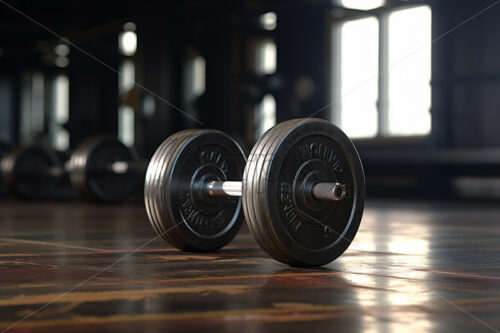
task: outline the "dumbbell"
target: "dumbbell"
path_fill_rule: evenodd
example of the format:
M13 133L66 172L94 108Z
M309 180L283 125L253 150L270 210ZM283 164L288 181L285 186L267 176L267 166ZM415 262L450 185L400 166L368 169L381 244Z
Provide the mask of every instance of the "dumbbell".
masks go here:
M245 155L237 143L229 136L219 131L211 130L185 130L172 135L161 144L151 159L146 174L144 195L148 218L156 232L173 245L181 250L210 251L217 250L231 241L239 230L244 217L252 234L262 249L280 262L297 266L319 266L331 262L347 249L357 232L363 212L365 193L365 184L363 168L358 154L353 144L341 130L327 121L311 118L284 121L265 133L254 146L246 162Z
M39 146L20 147L14 150L2 159L1 166L2 175L9 189L14 193L22 197L30 199L41 199L49 197L54 193L54 188L58 182L67 178L79 193L88 199L105 202L113 202L123 200L133 192L144 173L147 164L138 160L136 152L116 139L108 137L94 137L83 142L71 155L70 159L65 163L61 163L53 151Z

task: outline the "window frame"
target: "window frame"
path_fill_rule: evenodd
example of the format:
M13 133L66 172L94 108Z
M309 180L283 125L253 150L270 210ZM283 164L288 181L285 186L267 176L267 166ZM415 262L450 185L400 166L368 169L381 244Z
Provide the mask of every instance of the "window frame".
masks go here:
M266 34L257 36L251 40L250 45L251 53L251 57L249 58L251 71L255 75L259 77L263 77L267 75L272 75L276 74L278 66L277 61L277 46L276 37ZM265 99L267 96L271 96L274 102L274 125L270 126L275 126L277 121L277 114L276 96L271 93L266 93L258 104L256 104L253 110L253 141L256 142L270 127L265 127L265 122L266 116L264 111L265 105ZM263 64L264 60L259 53L263 51L266 45L267 44L273 44L275 54L274 55L274 67L272 71L266 71ZM259 121L255 120L259 119Z
M329 95L332 105L340 103L340 76L335 70L340 67L340 52L339 52L341 40L339 27L344 23L349 21L371 17L375 17L379 23L379 43L378 96L376 104L377 112L377 133L374 137L354 138L353 141L364 146L395 146L421 145L425 144L433 132L433 122L431 113L431 128L428 134L410 135L390 135L388 117L389 113L388 102L389 95L388 78L389 59L388 55L389 29L389 18L390 14L396 11L426 6L433 10L432 6L429 0L420 0L415 1L410 4L390 0L386 0L386 5L370 10L361 10L345 8L338 5L334 5L328 21L330 47L328 48L330 63ZM328 120L336 124L340 123L341 109L335 110L330 109L328 116ZM430 87L432 96L432 63L433 51L431 47L431 74ZM431 26L431 41L432 37L433 26ZM430 111L432 110L432 97L431 102ZM433 18L430 23L433 25Z

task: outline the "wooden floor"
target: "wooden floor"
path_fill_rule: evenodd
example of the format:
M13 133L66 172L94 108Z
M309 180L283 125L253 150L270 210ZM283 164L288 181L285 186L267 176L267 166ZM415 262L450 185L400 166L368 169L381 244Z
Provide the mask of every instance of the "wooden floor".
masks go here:
M312 331L331 332L403 332L407 331L458 332L498 332L500 328L500 204L422 203L379 201L369 203L359 232L351 247L341 258L321 269L303 269L289 268L270 259L258 248L245 228L231 245L218 253L204 254L182 253L156 238L141 206L102 206L77 203L25 203L2 201L0 207L0 332L38 332L141 331L154 332L177 331L297 332Z

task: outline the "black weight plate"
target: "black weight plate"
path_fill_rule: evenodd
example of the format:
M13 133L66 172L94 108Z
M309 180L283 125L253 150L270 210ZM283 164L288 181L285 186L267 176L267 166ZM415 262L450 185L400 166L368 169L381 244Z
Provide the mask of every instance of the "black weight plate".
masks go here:
M45 199L53 193L53 188L55 185L54 178L50 174L51 168L58 165L57 157L49 151L44 148L37 146L30 146L28 147L20 147L7 154L2 158L1 165L2 176L8 190L18 196L28 199Z
M71 182L74 186L83 196L92 200L104 202L115 202L123 200L131 195L136 188L140 180L141 174L134 166L138 163L138 159L137 155L133 149L128 147L117 139L108 137L94 137L82 143L74 152L71 156L69 165ZM117 173L112 171L111 167L114 162L124 162L128 163L129 167L124 173Z
M364 172L359 156L353 144L342 131L332 124L320 119L307 118L283 122L265 133L255 146L250 154L243 178L243 206L250 229L261 246L277 260L287 264L301 266L319 266L329 263L339 256L348 248L358 229L364 208L365 190ZM347 185L347 197L339 202L317 200L312 196L311 189L316 182L338 182Z
M145 203L149 219L155 230L173 245L183 250L206 251L211 251L219 249L231 241L238 231L243 220L243 216L241 208L241 198L235 197L212 197L200 190L201 185L213 180L241 180L245 163L245 156L241 149L235 141L222 132L211 130L187 130L174 134L162 143L151 159L146 175L145 190Z

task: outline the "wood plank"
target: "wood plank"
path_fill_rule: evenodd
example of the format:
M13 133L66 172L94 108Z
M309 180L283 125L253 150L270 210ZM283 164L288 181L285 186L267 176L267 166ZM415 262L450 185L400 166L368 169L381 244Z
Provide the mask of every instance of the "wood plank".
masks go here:
M0 330L48 332L68 330L79 332L102 330L114 332L148 330L189 331L282 331L299 332L306 330L373 331L403 331L409 328L426 331L493 332L500 329L500 206L493 204L371 201L368 205L359 233L346 253L333 263L317 269L291 268L276 262L259 249L246 228L223 250L212 253L185 253L173 248L160 239L147 243L156 237L141 206L107 206L78 203L37 203L3 202L0 206Z

